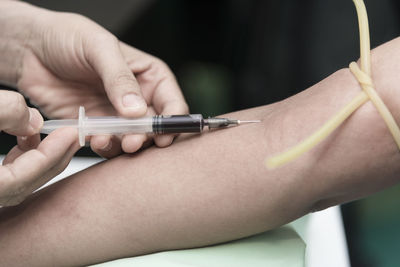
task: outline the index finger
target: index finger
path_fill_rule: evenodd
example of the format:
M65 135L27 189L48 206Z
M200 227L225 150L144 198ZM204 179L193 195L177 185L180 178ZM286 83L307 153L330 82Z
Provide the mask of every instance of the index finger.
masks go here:
M148 103L151 103L158 115L159 114L171 115L176 114L185 114L189 112L188 107L181 90L176 80L174 75L166 63L159 59L153 56L121 42L121 49L124 56L129 59L127 63L132 71L135 75L142 89L142 93Z
M12 198L22 199L28 194L42 185L53 176L46 175L48 172L55 175L62 170L57 170L57 166L66 159L69 160L75 152L79 149L79 145L77 141L77 134L75 129L66 129L60 129L55 131L45 138L36 149L33 149L16 158L13 163L2 166L0 166L0 204L7 202L8 199L14 199Z
M89 62L101 78L107 95L114 107L122 116L133 117L143 116L147 109L147 105L142 95L139 84L124 59L117 39L110 34L101 34L93 41L93 47L87 51L87 57Z

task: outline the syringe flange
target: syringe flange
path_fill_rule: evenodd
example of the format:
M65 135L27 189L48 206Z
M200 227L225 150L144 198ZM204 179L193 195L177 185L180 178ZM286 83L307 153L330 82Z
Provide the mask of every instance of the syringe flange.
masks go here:
M78 129L79 143L81 147L85 146L85 138L86 136L84 128L84 122L86 117L85 113L85 109L82 105L81 107L80 105L79 110L78 125Z

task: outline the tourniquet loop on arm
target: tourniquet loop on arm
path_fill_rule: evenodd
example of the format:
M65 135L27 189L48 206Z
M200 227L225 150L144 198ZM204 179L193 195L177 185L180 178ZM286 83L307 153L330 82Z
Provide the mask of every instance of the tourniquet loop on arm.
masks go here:
M353 0L357 11L359 25L360 39L360 68L356 62L352 62L349 67L351 71L362 87L363 91L359 94L348 104L344 107L321 127L307 138L297 145L285 152L267 159L266 164L268 168L275 168L287 163L297 158L314 147L328 136L357 109L369 100L372 102L385 122L400 150L400 130L397 124L389 110L377 93L374 88L373 81L371 75L371 63L370 40L367 12L363 0Z

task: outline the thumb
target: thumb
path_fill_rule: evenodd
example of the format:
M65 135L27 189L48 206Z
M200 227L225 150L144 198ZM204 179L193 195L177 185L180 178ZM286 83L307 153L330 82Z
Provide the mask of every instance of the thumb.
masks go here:
M111 35L100 43L96 41L96 45L93 45L88 53L88 60L102 80L107 96L117 112L126 117L137 117L145 115L147 110L147 105L143 97L138 83L132 72L125 61L120 50L119 41L113 36Z
M26 104L24 97L20 94L16 92L4 90L0 90L0 129L10 134L18 136L30 136L38 133L43 124L43 119L38 110L33 108L29 108Z

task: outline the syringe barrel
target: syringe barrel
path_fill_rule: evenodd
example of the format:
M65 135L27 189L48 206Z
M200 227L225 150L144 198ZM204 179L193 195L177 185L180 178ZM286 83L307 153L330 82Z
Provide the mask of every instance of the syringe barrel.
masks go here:
M128 133L136 134L151 133L152 131L153 117L146 117L134 119L128 119L117 117L86 117L83 122L83 128L86 135L111 134L130 134Z
M152 127L155 134L181 133L191 133L198 132L198 133L202 132L204 126L204 122L202 114L188 114L186 115L160 115L153 117L153 122Z
M152 117L145 117L134 119L128 119L117 117L87 117L83 105L79 109L79 113L78 120L61 120L47 121L41 130L42 133L48 133L62 126L69 127L76 127L78 130L79 142L81 146L85 146L85 137L88 136L105 134L106 135L135 134L153 133L157 134L174 133L185 133L202 132L204 125L204 121L201 114L175 115L168 115L166 116L160 115Z
M86 117L83 121L83 130L86 135L111 134L126 134L133 133L131 134L153 133L157 134L178 133L184 133L201 132L204 126L204 121L201 114L189 114L187 115L159 115L152 117L146 117L134 119L126 119L118 117Z

